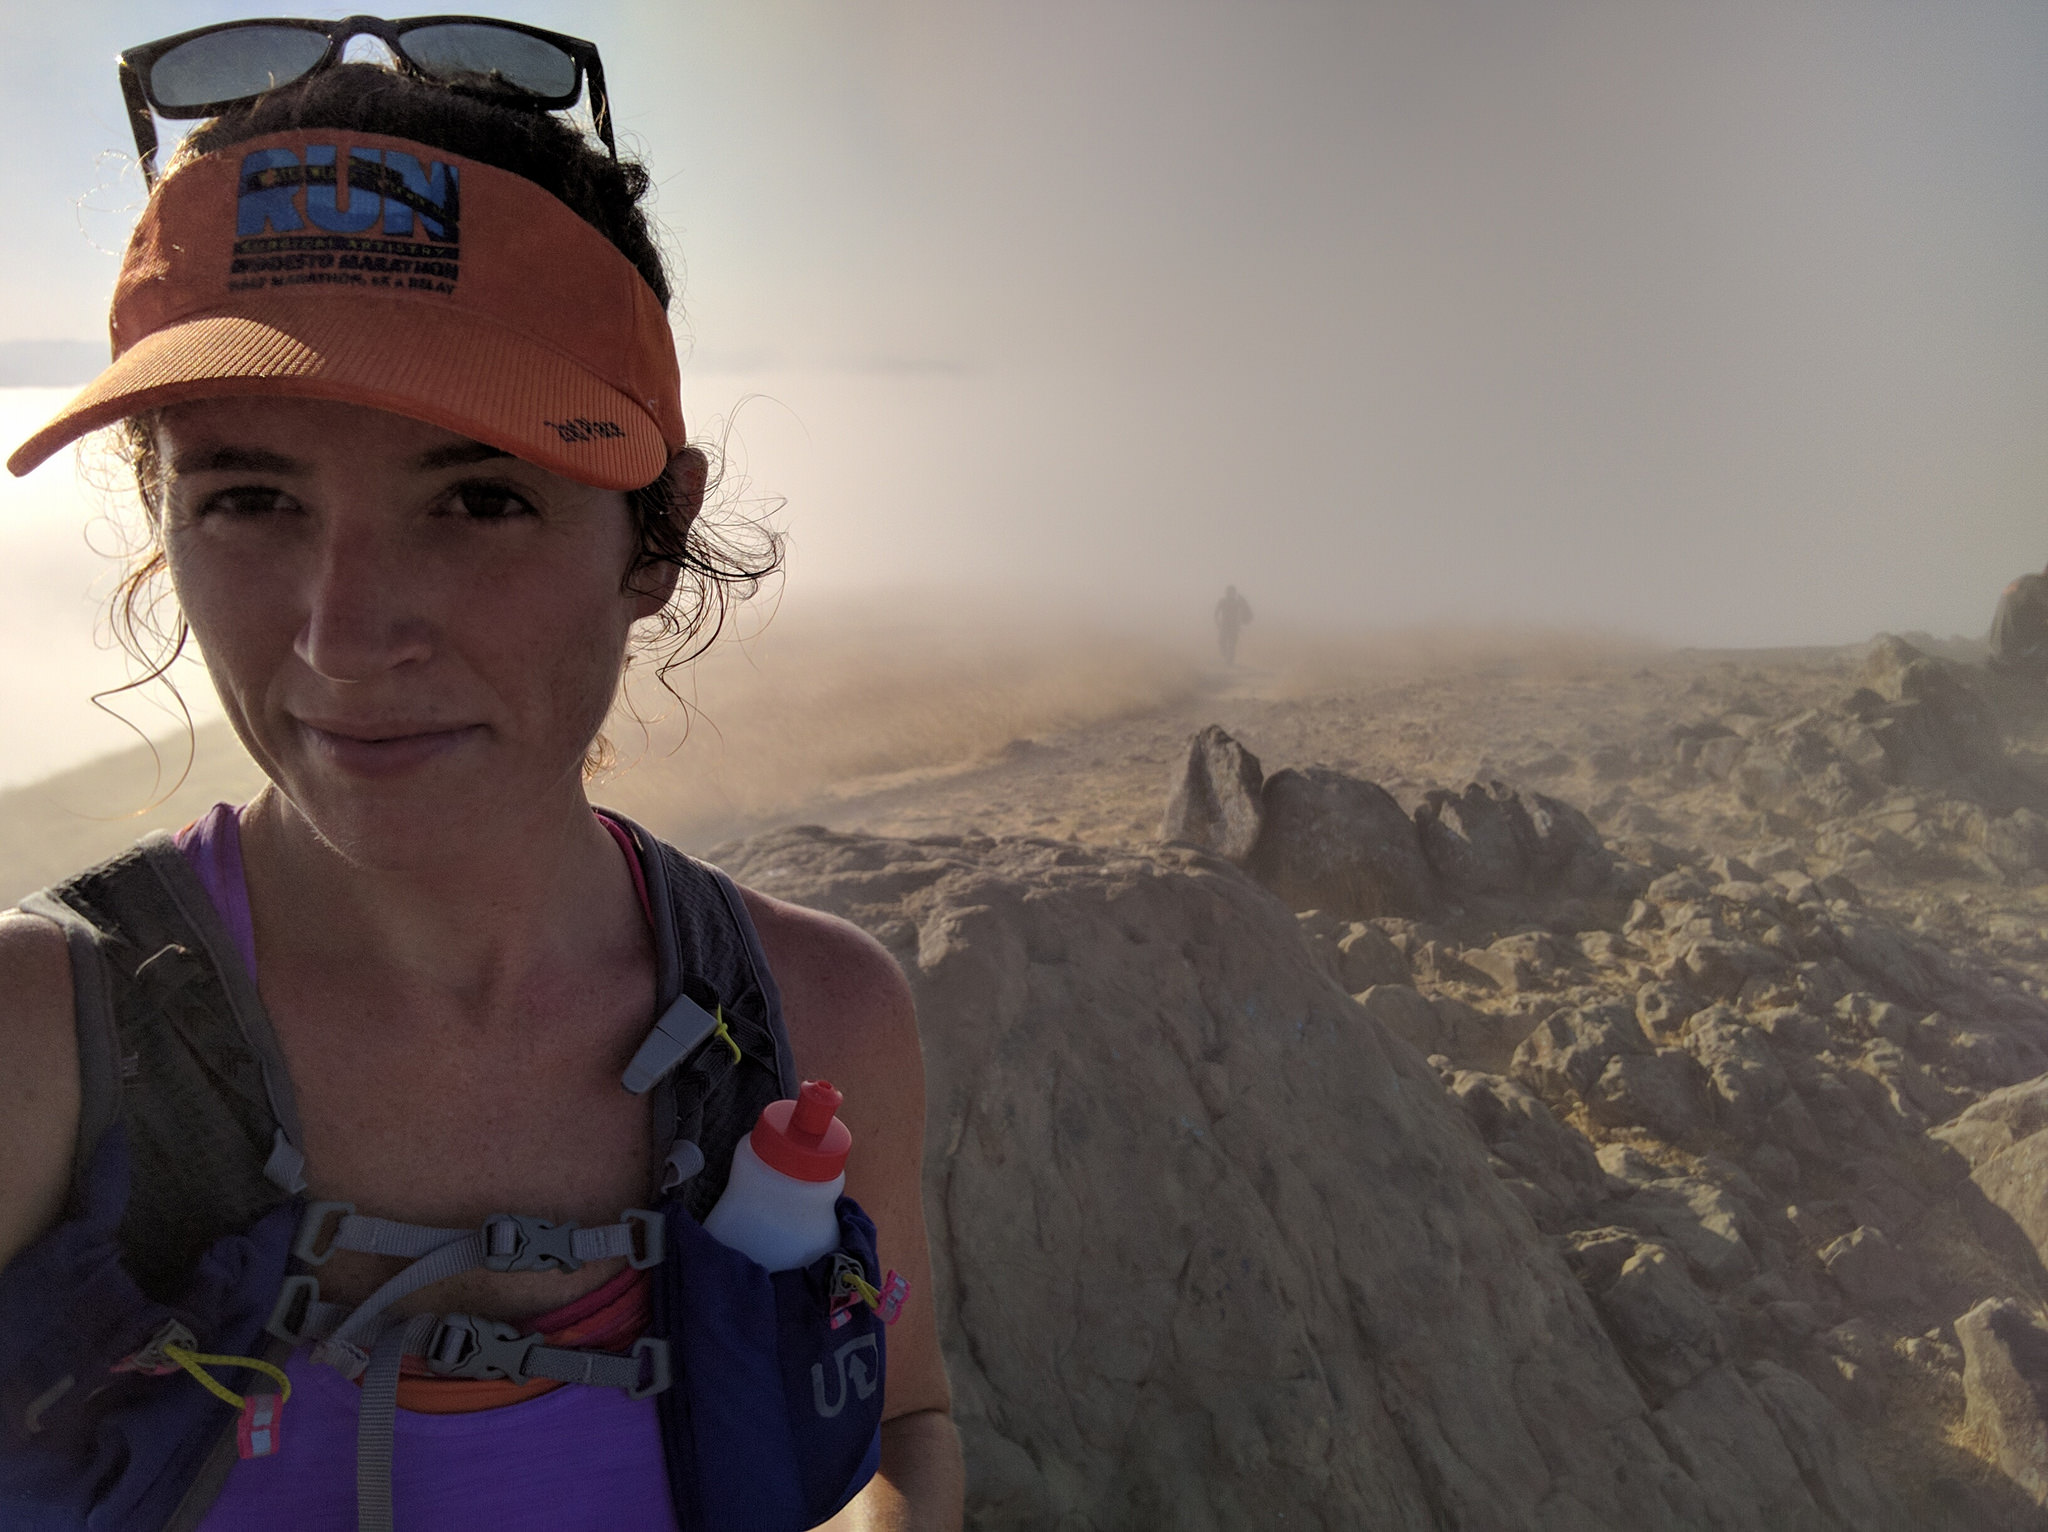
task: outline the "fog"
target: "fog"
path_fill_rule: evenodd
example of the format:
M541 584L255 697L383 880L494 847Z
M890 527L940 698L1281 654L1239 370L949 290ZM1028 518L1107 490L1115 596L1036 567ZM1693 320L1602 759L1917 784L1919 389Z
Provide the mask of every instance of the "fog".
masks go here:
M1856 642L1883 628L1980 633L2004 581L2048 559L2048 294L2048 14L2033 6L1510 4L646 4L503 7L600 44L625 147L648 160L679 272L687 405L696 430L726 447L735 509L776 514L791 537L785 615L829 598L1003 606L1013 627L1091 620L1195 647L1214 597L1234 580L1267 623L1373 630L1461 623L1554 626L1705 646ZM121 4L10 19L8 128L35 149L0 166L14 225L0 286L0 343L94 338L137 190L110 59L122 45L268 5ZM64 526L92 508L64 456L0 499L0 782L19 781L114 741L78 702L95 566Z

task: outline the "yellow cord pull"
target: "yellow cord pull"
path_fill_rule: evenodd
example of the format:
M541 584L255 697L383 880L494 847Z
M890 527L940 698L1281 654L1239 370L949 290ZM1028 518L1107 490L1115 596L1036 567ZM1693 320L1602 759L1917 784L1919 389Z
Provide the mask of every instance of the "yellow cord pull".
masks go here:
M866 1280L858 1270L849 1265L841 1268L840 1275L842 1289L854 1292L872 1308L879 1308L882 1300L881 1290Z
M209 1365L243 1367L260 1373L274 1380L280 1387L279 1406L290 1396L291 1384L284 1371L259 1358L198 1352L193 1333L178 1321L168 1321L144 1348L114 1365L113 1371L163 1376L182 1368L222 1401L239 1410L247 1410L249 1400L227 1388L204 1369Z
M741 1048L733 1037L723 1015L722 1004L715 1009L716 1026L712 1036L714 1040L722 1042L730 1051L734 1063L740 1063L743 1056Z
M264 1360L243 1356L200 1353L173 1343L160 1346L160 1355L188 1373L218 1398L240 1411L248 1405L245 1397L230 1390L205 1370L206 1366L232 1366L255 1370L276 1382L280 1385L279 1405L288 1400L291 1392L290 1380L282 1370Z

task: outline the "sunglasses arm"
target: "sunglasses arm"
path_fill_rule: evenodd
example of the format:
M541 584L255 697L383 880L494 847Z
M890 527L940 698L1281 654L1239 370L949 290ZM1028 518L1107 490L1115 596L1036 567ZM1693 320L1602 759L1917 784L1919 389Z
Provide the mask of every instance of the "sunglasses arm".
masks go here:
M594 128L615 161L618 157L602 65L594 49L584 63L587 94Z
M118 64L119 80L128 112L146 187L153 186L156 176L155 158L158 145L158 137L150 109L137 74L124 57Z

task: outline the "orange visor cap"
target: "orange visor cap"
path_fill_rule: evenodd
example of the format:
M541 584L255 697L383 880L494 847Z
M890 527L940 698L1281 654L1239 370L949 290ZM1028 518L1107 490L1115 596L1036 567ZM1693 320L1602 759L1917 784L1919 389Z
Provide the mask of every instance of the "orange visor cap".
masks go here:
M236 144L183 165L160 182L128 244L111 311L112 364L7 460L11 473L24 475L69 441L141 411L205 397L270 394L351 402L431 422L596 488L627 490L653 483L686 440L674 339L663 307L643 277L612 243L559 200L518 175L409 140L336 130L304 129Z

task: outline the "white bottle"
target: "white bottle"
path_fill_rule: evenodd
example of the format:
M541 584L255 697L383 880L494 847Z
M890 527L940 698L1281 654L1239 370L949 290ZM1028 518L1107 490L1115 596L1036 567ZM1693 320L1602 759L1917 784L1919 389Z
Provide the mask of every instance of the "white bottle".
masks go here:
M771 1272L802 1267L838 1248L840 1240L835 1204L844 1187L844 1166L851 1144L850 1132L835 1114L844 1097L829 1081L806 1081L797 1099L768 1103L748 1138L736 1145L727 1186L703 1224L707 1232Z

